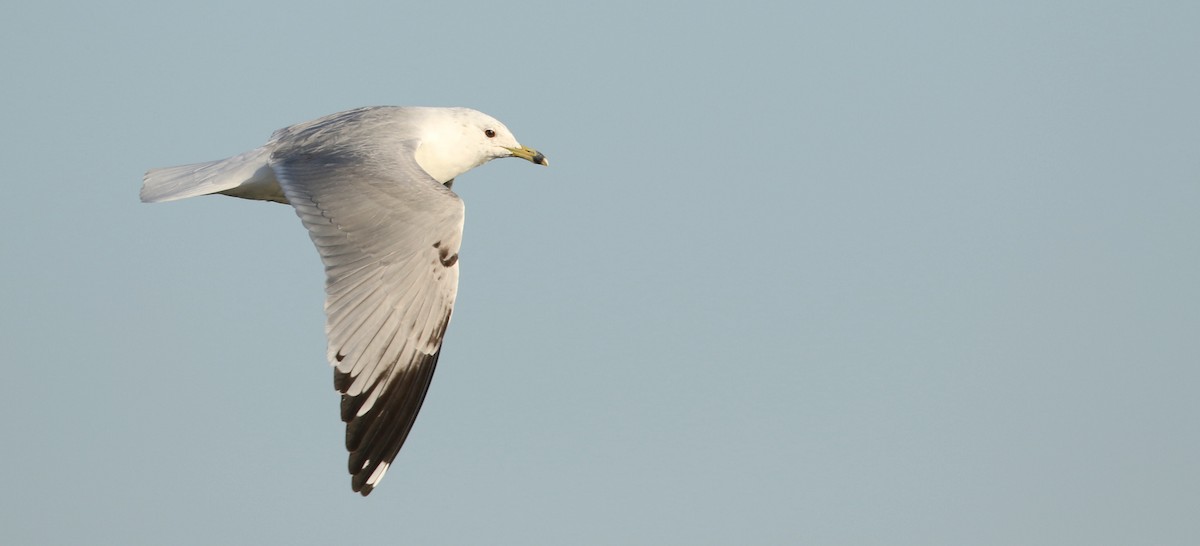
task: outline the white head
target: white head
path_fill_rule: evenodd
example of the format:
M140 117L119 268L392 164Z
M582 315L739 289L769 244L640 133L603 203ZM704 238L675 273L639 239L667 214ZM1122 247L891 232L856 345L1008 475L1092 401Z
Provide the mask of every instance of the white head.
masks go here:
M478 111L466 108L412 108L412 113L418 113L423 118L420 124L420 144L415 153L415 160L427 173L440 182L444 183L492 159L507 157L519 157L541 165L549 165L544 156L535 150L520 145L510 131L499 121Z

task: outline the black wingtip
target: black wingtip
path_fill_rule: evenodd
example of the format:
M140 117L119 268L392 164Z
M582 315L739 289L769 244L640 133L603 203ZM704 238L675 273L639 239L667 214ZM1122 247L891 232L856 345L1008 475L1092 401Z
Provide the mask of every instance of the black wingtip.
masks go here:
M354 396L342 394L342 416L346 424L346 446L348 451L347 468L352 476L352 489L366 497L376 485L369 482L382 465L390 466L406 440L424 400L432 379L440 352L429 355L422 355L386 383L377 385L373 388L383 389L369 410L359 416L362 405L372 394L371 389ZM436 332L444 332L449 320L448 314ZM381 479L380 475L375 477L376 484Z
M374 490L374 486L369 484L363 484L357 483L360 479L355 475L352 479L352 489L356 492L360 494L364 497L366 497Z

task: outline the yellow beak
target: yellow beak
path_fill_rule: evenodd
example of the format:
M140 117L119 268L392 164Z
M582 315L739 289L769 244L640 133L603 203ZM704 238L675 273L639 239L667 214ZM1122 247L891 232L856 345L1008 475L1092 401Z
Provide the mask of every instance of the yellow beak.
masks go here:
M514 157L525 159L535 164L546 166L548 166L548 161L543 154L533 149L523 146L519 148L507 148L511 153L513 158Z

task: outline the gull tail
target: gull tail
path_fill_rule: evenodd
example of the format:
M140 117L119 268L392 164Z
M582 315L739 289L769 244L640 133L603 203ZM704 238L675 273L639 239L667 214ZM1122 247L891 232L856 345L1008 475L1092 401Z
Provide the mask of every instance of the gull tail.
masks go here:
M245 198L287 202L268 163L270 152L265 146L222 160L149 170L143 177L144 183L140 193L141 201L148 203L170 201L202 195L221 193Z

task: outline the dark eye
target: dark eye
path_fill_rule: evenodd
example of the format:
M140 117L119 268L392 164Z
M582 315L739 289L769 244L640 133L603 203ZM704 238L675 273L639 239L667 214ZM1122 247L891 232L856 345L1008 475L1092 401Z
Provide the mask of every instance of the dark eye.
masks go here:
M493 138L496 136L496 132L494 130L490 129L485 129L484 134L489 138Z

